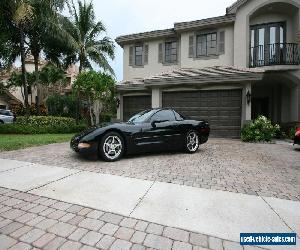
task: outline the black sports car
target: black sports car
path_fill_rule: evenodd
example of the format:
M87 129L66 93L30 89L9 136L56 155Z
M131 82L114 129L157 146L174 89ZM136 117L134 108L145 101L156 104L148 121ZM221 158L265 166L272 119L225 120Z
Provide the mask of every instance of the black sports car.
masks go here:
M151 109L139 113L135 115L126 122L118 123L108 123L95 127L89 129L80 134L73 137L70 144L72 149L76 152L84 154L99 154L105 161L115 161L119 159L125 154L130 154L153 151L180 150L184 150L190 153L195 153L198 149L200 144L207 142L210 130L208 122L202 121L190 120L171 109Z

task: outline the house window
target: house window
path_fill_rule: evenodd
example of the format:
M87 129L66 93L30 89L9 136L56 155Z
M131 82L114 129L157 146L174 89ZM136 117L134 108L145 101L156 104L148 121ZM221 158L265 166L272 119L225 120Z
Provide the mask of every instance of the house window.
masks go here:
M135 65L138 66L142 66L143 64L143 47L142 45L139 45L135 46Z
M204 56L217 55L217 33L209 33L211 34L198 35L197 38L197 44L196 53L197 57Z
M166 42L165 45L165 62L168 63L172 63L177 62L177 42L175 41L171 41L173 42Z

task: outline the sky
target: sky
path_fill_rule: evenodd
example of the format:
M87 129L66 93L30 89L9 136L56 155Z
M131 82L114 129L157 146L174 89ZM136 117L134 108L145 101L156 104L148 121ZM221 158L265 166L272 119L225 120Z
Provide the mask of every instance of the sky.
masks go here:
M117 36L160 29L173 28L174 22L189 21L196 20L223 15L226 13L226 8L236 1L234 0L106 0L108 1L93 0L96 18L104 23L107 29L107 35L114 40ZM117 80L121 82L123 75L123 52L121 47L116 44L116 55L115 60L111 62L111 64L116 74Z

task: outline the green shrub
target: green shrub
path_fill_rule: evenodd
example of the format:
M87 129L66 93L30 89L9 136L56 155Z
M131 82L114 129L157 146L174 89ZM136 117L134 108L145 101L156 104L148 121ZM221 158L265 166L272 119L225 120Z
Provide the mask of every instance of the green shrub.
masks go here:
M298 122L283 123L281 126L281 130L283 135L283 138L288 139L294 140L294 136L296 132L297 127L300 125L300 121Z
M0 126L0 134L49 134L72 133L76 133L81 131L86 128L86 124L82 123L77 125L75 119L71 118L62 117L42 116L32 116L27 118L25 117L18 117L16 123L12 124L5 124Z
M32 125L20 124L14 123L16 124L8 124L0 125L0 134L60 134L73 133L77 133L83 131L86 127L86 125L84 124L75 125L71 126L44 126Z
M269 142L270 141L280 132L280 128L279 125L272 125L271 121L267 119L267 118L263 116L259 116L258 118L249 124L245 125L242 129L241 134L241 139L246 142L254 142L265 141Z
M76 116L76 104L77 106L76 97L73 95L65 95L53 94L47 98L46 103L49 115L54 116L72 117L75 118Z
M77 124L76 123L75 119L66 117L45 116L32 116L28 117L24 116L19 116L21 117L17 117L16 123L19 124L33 125L46 126L71 126L75 124Z

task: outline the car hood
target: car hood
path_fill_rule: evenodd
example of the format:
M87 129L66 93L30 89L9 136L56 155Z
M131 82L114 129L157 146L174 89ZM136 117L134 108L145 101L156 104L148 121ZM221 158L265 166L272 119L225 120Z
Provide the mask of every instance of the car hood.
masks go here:
M106 123L102 123L96 126L93 126L88 128L82 132L73 137L79 139L80 139L87 136L94 134L94 132L98 133L99 132L102 130L106 130L110 128L120 128L124 126L133 125L133 124L125 122L104 122Z

